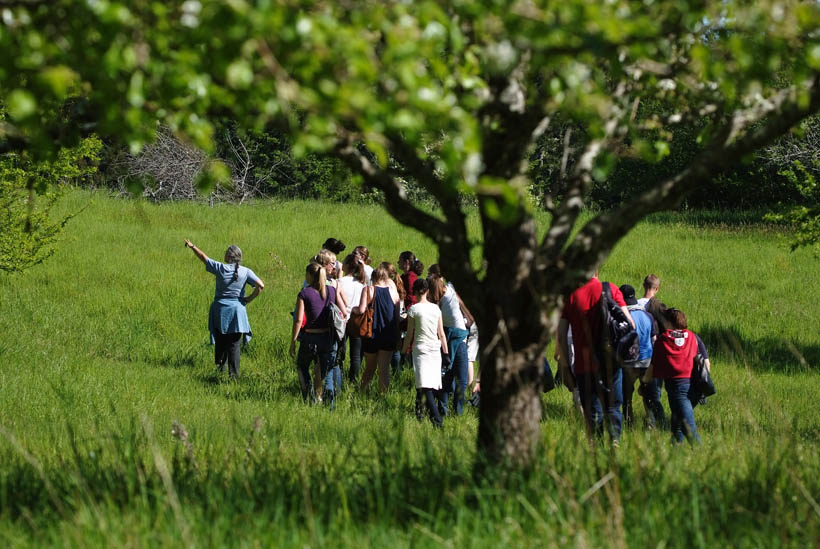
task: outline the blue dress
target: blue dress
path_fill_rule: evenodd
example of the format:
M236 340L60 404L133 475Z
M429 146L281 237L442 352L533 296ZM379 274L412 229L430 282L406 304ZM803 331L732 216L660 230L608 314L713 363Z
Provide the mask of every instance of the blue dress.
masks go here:
M245 343L251 339L251 330L244 301L246 284L256 287L259 280L253 271L245 267L222 263L208 258L205 263L206 270L217 278L214 299L210 308L208 325L212 343L215 341L214 334L241 333L245 334ZM234 272L238 267L237 280L233 282Z
M395 305L390 294L390 288L376 286L373 299L374 308L372 337L363 341L363 348L365 352L372 353L379 351L394 351L397 346L398 326L395 313Z

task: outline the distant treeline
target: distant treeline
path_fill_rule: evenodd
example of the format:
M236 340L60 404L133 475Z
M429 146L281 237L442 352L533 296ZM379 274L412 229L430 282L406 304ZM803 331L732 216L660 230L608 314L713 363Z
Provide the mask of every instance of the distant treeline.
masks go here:
M203 199L241 202L251 197L273 197L315 199L344 202L380 202L380 192L363 188L357 178L336 158L310 153L302 154L286 130L274 127L263 130L248 130L226 121L218 125L215 151L209 155L178 139L167 129L160 129L156 143L134 156L121 144L107 143L95 184L143 195L153 200ZM791 135L747 159L745 163L717 179L704 183L701 189L687 199L684 207L729 210L798 205L806 202L806 180L813 181L820 171L820 116L806 121L798 135ZM587 197L587 206L605 209L653 186L659 181L679 171L699 150L700 132L706 130L695 123L679 125L669 148L661 141L653 142L650 136L641 136L640 142L624 138L623 147L637 151L611 169L601 170L609 176L594 180ZM572 167L577 151L583 149L585 136L582 125L554 121L538 142L530 158L531 192L535 202L548 191L556 191L559 198L563 174ZM230 183L213 181L203 176L215 162L230 171ZM426 192L408 180L407 193L417 201L429 200Z

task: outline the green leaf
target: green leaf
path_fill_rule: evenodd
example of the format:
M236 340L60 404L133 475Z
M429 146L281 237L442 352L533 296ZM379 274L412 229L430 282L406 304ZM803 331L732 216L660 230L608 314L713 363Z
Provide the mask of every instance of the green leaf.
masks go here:
M20 89L15 89L8 95L7 104L7 110L12 119L19 121L25 120L34 114L37 109L37 102L34 96L26 90Z
M227 68L226 73L226 79L230 87L237 89L245 89L249 88L253 81L253 71L249 62L243 59L239 59L230 64Z
M56 65L58 66L46 67L40 72L39 79L46 87L48 87L57 98L62 99L67 95L71 89L79 81L79 76L75 71L64 65Z
M231 178L230 170L226 164L220 161L216 160L208 163L197 176L195 184L200 193L206 194L214 190L217 185L225 187L229 187Z

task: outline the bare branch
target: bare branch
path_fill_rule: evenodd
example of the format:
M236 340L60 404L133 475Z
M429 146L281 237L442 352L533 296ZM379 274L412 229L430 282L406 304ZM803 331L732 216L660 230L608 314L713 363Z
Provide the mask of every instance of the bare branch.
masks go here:
M564 199L554 213L550 227L540 246L540 257L555 257L563 249L582 210L586 191L592 180L591 176L594 160L603 148L604 142L600 140L593 140L587 146L574 167L572 175L568 180L564 194ZM563 164L569 154L568 148L570 135L569 129L565 135L564 159L562 163L562 173L565 168Z

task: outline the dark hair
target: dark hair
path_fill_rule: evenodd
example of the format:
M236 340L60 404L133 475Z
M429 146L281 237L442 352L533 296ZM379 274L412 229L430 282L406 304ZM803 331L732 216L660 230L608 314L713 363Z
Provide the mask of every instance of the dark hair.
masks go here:
M427 280L423 278L419 278L413 283L412 291L414 295L419 296L424 293L429 291L430 286Z
M431 274L426 278L429 288L428 300L434 303L438 304L441 298L447 290L443 280L439 275Z
M423 277L424 268L424 264L419 260L417 260L412 263L411 270L413 272L419 277Z
M400 253L399 258L399 262L400 264L405 261L409 261L411 265L416 261L416 257L412 251L404 251Z
M321 247L327 249L338 255L339 254L346 249L345 244L341 241L334 238L328 238Z
M431 275L435 275L441 277L442 273L439 264L435 263L437 264L433 264L428 267L428 276Z
M686 315L681 310L674 308L670 308L665 311L665 316L674 329L684 330L688 328Z
M367 284L365 271L363 265L358 262L353 254L348 254L345 258L342 265L342 269L345 274L351 274L353 279L364 285Z

